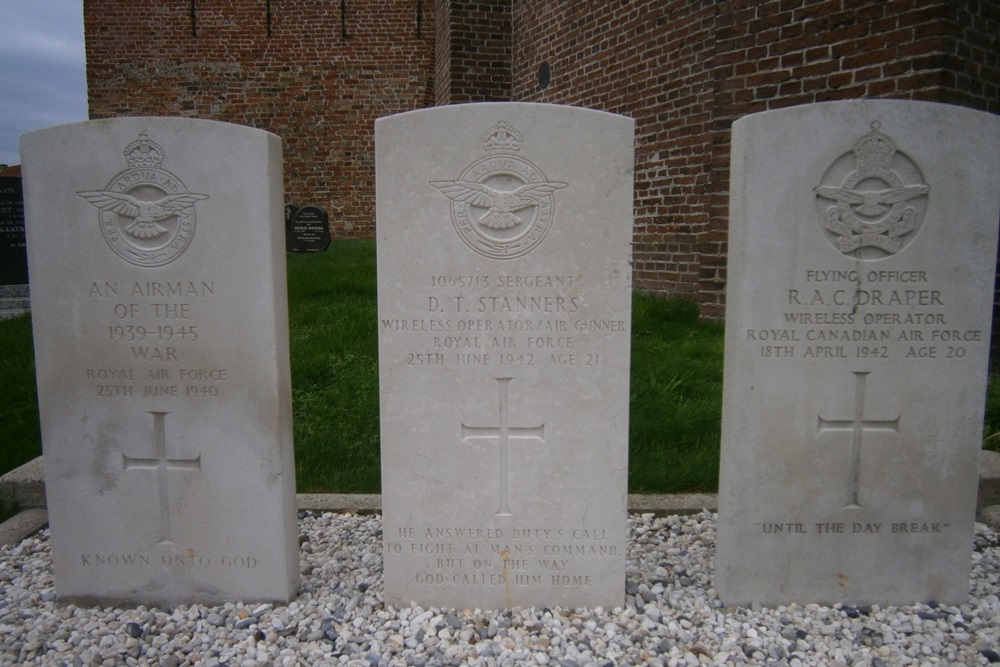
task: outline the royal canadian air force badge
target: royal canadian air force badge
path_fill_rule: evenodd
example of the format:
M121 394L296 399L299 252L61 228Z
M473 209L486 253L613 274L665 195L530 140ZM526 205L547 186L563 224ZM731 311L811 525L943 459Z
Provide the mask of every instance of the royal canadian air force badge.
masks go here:
M545 237L552 225L555 211L554 192L568 186L564 182L549 181L538 167L518 154L524 139L518 130L501 121L481 135L486 155L466 168L456 181L433 181L429 183L450 198L451 216L455 230L468 247L480 254L493 259L510 259L522 256L534 249Z
M100 228L107 243L116 254L129 263L143 267L155 267L164 265L176 259L190 244L195 228L195 202L206 199L207 195L188 192L179 178L161 168L165 155L163 148L151 140L143 133L123 150L129 168L112 178L104 190L79 192L78 194L99 209Z
M851 152L842 156L828 169L821 184L815 187L817 214L829 240L842 252L860 259L877 259L895 254L912 241L923 222L930 186L926 184L919 168L907 155L897 149L895 142L880 129L880 122L871 123L871 131L857 140Z

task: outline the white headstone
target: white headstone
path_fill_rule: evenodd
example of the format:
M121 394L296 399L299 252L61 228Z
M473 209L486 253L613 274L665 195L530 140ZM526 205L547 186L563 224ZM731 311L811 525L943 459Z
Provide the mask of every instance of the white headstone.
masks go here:
M160 604L238 600L288 600L297 590L299 568L291 424L280 139L269 133L235 125L191 119L123 118L61 126L26 134L22 144L35 353L56 590L61 598Z
M632 217L633 121L607 113L568 107L519 103L491 103L434 108L380 119L376 123L376 166L385 596L387 603L490 608L537 605L614 606L624 602L630 330L630 248Z
M901 101L851 101L804 106L748 116L734 123L733 134L724 404L716 588L728 605L801 603L900 604L934 600L956 604L967 596L990 333L1000 197L1000 117L941 104Z

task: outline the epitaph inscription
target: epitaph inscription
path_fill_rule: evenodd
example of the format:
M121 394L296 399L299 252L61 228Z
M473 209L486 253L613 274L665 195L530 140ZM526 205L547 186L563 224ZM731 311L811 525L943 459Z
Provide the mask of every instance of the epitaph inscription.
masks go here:
M931 600L961 602L967 591L988 354L1000 193L993 174L999 167L1000 119L969 110L930 103L870 100L812 105L748 116L734 124L731 192L725 375L716 587L726 605L807 603L902 604Z
M386 602L489 608L530 605L613 606L624 600L628 337L630 332L629 259L632 151L631 121L608 114L565 107L508 103L446 107L381 119L376 123L380 364Z

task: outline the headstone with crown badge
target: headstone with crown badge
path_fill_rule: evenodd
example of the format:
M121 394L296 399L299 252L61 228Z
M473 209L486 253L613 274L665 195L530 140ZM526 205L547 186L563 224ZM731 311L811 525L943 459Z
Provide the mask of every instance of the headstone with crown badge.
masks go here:
M907 101L853 101L804 106L752 115L734 123L733 138L722 461L715 586L726 605L817 603L860 605L963 601L967 594L981 442L1000 203L1000 118L960 107Z
M298 556L291 418L284 252L280 139L270 133L229 124L190 119L122 118L55 127L26 134L22 140L37 376L56 592L62 599L149 604L218 603L237 599L287 601L298 589Z
M633 121L598 111L546 105L505 103L443 107L384 118L376 121L376 147L382 469L385 597L388 604L492 608L519 606L618 606L624 602L630 312L629 268L632 210Z

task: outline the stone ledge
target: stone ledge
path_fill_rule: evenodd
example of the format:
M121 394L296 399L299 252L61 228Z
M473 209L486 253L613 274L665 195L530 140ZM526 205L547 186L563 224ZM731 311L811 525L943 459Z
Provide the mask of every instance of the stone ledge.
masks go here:
M9 298L14 299L30 299L30 289L28 284L16 284L14 285L0 285L0 299L5 299Z
M1000 532L1000 505L989 505L980 507L977 513L977 521L986 524L995 531Z
M980 462L980 477L977 504L980 508L991 505L1000 505L1000 452L987 451L983 450Z
M25 313L30 312L30 295L29 286L25 284L19 285L0 285L0 319L12 317Z
M26 308L10 308L4 307L0 303L0 319L6 319L16 317L26 313L30 313L30 310Z
M45 508L45 502L43 457L39 457L0 477L0 499L17 501L22 508ZM717 510L717 494L690 493L686 494L628 494L628 507L630 511L645 512L694 513L704 509ZM375 494L297 494L299 510L340 510L377 511L381 509L380 495ZM1000 505L1000 452L983 451L981 461L978 507Z
M42 509L46 507L44 479L44 458L40 456L0 477L0 500L10 503L15 501L22 510L38 508Z
M707 509L713 511L717 510L717 496L713 494L662 494L656 495L628 494L628 511L637 513L650 512L658 514L692 514ZM297 494L297 506L299 510L334 511L377 512L381 511L381 496L377 494Z
M362 513L376 513L381 511L381 496L377 494L296 494L298 510L331 511L348 511Z
M0 525L0 546L12 545L33 534L45 526L48 522L46 509L29 509L20 512Z
M48 522L45 507L44 470L43 457L39 457L0 477L0 497L8 502L15 501L22 509L21 513L0 525L0 544L10 544L36 532ZM628 494L628 511L639 513L651 512L659 515L678 514L692 514L705 510L717 511L718 503L717 494L690 493L686 494ZM984 451L981 462L977 520L988 525L995 530L1000 530L1000 453ZM297 506L299 510L329 511L347 511L363 513L376 513L381 511L381 496L377 494L297 494Z

